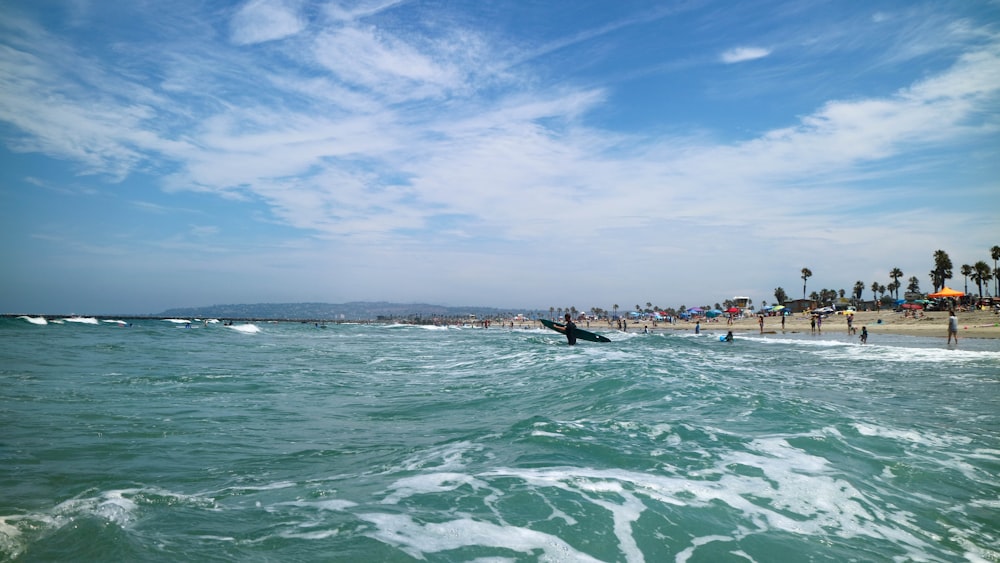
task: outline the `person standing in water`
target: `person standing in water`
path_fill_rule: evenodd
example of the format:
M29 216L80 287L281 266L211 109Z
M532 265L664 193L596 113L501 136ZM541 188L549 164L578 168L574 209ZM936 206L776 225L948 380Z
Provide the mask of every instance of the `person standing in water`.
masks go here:
M868 333L866 326L863 326L862 329L860 337L860 342L861 344L865 344L867 343Z
M553 326L557 331L562 332L567 336L568 345L575 345L577 340L576 333L576 324L571 320L571 316L568 312L564 317L565 321L564 326L560 327L556 325Z
M957 345L958 341L958 320L955 314L954 310L952 310L949 317L948 322L948 344L950 345L953 337L956 345Z

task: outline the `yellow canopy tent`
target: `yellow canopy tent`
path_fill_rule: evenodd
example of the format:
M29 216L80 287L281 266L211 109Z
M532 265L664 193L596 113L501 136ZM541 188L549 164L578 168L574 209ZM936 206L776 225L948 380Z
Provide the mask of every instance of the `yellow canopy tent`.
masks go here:
M965 295L963 292L954 290L945 286L941 291L934 293L928 294L928 298L954 298L961 297Z

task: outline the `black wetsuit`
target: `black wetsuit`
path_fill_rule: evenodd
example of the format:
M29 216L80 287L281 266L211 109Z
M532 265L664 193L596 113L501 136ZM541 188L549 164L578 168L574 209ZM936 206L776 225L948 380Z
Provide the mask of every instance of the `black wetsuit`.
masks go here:
M575 345L577 340L575 332L576 332L576 325L571 320L566 322L564 331L567 337L568 345Z

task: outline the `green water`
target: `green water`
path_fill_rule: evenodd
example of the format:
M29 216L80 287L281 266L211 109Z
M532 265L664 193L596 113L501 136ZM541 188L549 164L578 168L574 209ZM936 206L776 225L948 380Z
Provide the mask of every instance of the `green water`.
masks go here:
M2 319L0 328L0 558L5 560L142 561L212 560L267 561L999 561L1000 552L1000 344L966 339L957 350L938 340L883 336L866 347L838 335L768 335L721 343L714 335L605 333L613 343L570 346L552 331L345 325L262 324L244 328L147 320L125 328L112 323L33 324L24 319Z

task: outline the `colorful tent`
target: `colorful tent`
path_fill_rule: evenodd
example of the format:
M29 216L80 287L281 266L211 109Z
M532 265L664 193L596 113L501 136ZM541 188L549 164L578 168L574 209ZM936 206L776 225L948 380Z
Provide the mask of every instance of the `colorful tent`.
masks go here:
M954 298L961 297L965 295L963 292L957 291L947 287L943 287L941 291L934 293L928 295L929 298Z

